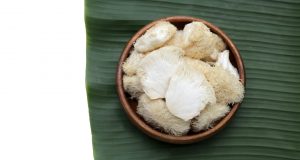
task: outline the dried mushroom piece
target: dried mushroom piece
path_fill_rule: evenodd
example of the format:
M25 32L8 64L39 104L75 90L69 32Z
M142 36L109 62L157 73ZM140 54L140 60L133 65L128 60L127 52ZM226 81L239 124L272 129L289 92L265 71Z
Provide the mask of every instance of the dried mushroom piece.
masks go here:
M215 41L214 37L212 33L206 25L200 22L193 22L186 25L183 30L183 43L185 47L184 49L185 51L185 55L192 58L201 59L209 56L213 53L214 49Z
M211 32L209 28L204 24L201 22L193 22L186 25L183 30L182 41L180 47L184 48L184 49L186 53L185 55L192 58L198 59L202 59L207 58L210 60L212 60L216 58L215 54L222 51L226 48L226 45L222 39L217 35Z
M175 116L187 121L193 118L199 114L201 110L203 110L205 106L209 103L215 103L216 99L214 91L211 85L207 81L204 75L200 72L186 64L181 65L175 73L171 78L170 83L168 89L166 93L166 103L169 110Z
M140 61L141 61L144 56L143 54L139 53L135 50L133 50L130 54L129 56L123 64L122 67L124 73L129 76L135 75L139 66Z
M210 53L210 56L203 58L202 60L208 63L213 62L215 62L216 61L219 54L218 50L216 48L211 55Z
M217 60L215 64L216 66L220 66L224 69L228 71L234 76L237 78L239 78L239 75L237 70L231 63L229 57L229 51L227 50L224 51L218 54Z
M198 71L202 72L204 75L208 72L210 71L211 67L208 63L206 63L203 61L197 59L193 59L188 57L184 57L184 62L191 67L197 70Z
M210 72L207 72L205 75L209 83L213 86L215 93L217 101L217 103L229 104L239 102L243 99L244 95L244 87L237 77L234 76L228 71L219 66L214 66L216 67L211 67Z
M215 122L226 115L230 110L230 108L228 105L224 104L210 104L205 107L205 109L200 112L199 116L196 117L192 122L192 130L195 132L197 132L211 128L214 123Z
M182 48L184 48L185 47L183 41L183 32L182 30L178 30L174 36L168 41L166 45L171 45L176 46Z
M226 49L226 45L222 39L222 38L217 35L213 33L213 37L215 42L214 48L216 51L217 52L221 52L225 50Z
M170 78L176 70L179 65L180 65L181 61L181 56L183 55L183 51L181 48L173 46L167 46L161 48L154 51L153 51L144 57L140 63L140 66L138 71L138 75L141 79L141 83L145 92L151 99L164 98L167 89L169 84Z
M142 94L139 98L137 109L137 113L142 117L143 117L145 121L155 128L160 129L161 129L167 133L177 136L185 135L190 129L190 121L184 121L181 119L176 117L169 112L164 101L161 99L151 100L146 94Z
M243 85L235 75L230 72L230 70L225 70L228 68L217 65L215 67L211 67L208 63L203 62L203 61L186 57L184 59L187 64L191 66L197 70L202 72L205 76L208 81L212 86L214 89L216 97L218 103L234 103L239 102L243 99L244 95L244 87ZM222 55L224 54L222 53L228 53L224 51L224 52L219 54ZM229 61L229 57L227 60ZM237 72L236 70L236 74L238 74ZM228 62L225 63L228 64Z
M152 51L162 46L176 34L177 28L169 22L164 21L160 21L148 30L147 29L146 33L136 40L134 46L136 50L143 53Z
M131 76L124 75L123 78L123 86L125 91L131 95L131 98L138 98L141 94L145 93L144 92L142 88L142 86L140 82L140 78L137 75Z

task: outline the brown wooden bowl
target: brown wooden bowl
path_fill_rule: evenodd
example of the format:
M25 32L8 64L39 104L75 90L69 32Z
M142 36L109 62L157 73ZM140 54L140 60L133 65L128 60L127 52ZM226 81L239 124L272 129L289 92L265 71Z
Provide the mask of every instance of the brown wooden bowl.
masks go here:
M220 29L214 25L204 20L198 18L182 16L174 16L160 19L152 22L148 24L139 30L129 41L121 54L117 69L116 78L117 91L122 105L130 120L134 124L142 131L146 134L158 140L170 143L177 144L187 144L197 142L205 139L215 134L223 128L233 117L240 105L240 103L233 104L231 107L231 111L224 117L212 128L202 132L195 133L191 132L184 136L175 136L167 134L161 131L157 130L153 128L149 125L136 113L137 101L134 99L130 99L128 94L124 92L122 79L123 77L122 65L123 63L129 55L131 50L133 49L133 43L151 27L159 21L163 20L168 21L173 24L179 29L183 29L186 24L191 22L196 21L202 22L209 27L211 31L220 36L227 45L227 49L230 50L230 58L231 62L238 70L240 77L241 81L245 86L245 73L242 59L239 52L237 48L228 36Z

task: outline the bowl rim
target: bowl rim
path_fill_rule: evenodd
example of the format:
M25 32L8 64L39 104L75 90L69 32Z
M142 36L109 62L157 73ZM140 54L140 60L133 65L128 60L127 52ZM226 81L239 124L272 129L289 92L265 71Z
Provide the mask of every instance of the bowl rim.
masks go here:
M227 123L231 120L242 102L233 104L229 113L224 117L212 128L202 132L196 133L192 135L176 136L170 135L159 131L153 128L142 120L132 108L128 102L126 98L125 92L123 86L123 82L122 80L123 76L122 65L130 53L134 43L144 32L154 25L159 21L168 21L172 23L180 22L184 22L188 23L194 21L202 22L213 32L222 38L230 52L234 56L239 74L241 83L245 86L245 73L244 64L238 49L229 37L219 28L211 23L199 18L192 17L186 16L172 16L155 20L149 23L136 32L128 42L123 50L118 63L116 74L116 85L118 96L123 108L131 122L136 126L143 132L149 136L155 139L165 142L175 144L188 144L197 142L205 139L215 134L219 131L224 128Z

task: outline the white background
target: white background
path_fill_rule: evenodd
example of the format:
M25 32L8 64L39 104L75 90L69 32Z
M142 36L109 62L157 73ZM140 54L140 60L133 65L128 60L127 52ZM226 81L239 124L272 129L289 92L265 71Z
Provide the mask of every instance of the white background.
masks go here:
M0 0L0 160L92 160L92 147L91 134L89 122L87 101L85 87L85 46L84 1L80 0Z

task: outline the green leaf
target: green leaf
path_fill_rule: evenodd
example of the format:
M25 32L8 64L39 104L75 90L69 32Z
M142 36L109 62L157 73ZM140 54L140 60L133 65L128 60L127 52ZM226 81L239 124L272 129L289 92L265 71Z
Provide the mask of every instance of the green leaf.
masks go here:
M93 138L94 160L193 160L197 159L214 160L240 160L244 159L255 160L265 160L300 159L300 2L295 0L276 0L272 1L256 0L251 1L243 0L227 0L217 1L205 0L201 1L193 0L159 0L151 1L105 0L85 0L85 16L87 36L87 51L86 84L88 97L90 120ZM240 50L245 63L247 80L246 95L244 101L232 122L226 128L210 139L191 145L173 145L157 141L145 135L131 124L123 111L117 96L115 86L115 73L118 59L125 44L134 33L144 25L153 20L163 17L176 15L184 15L198 17L209 21L223 29L232 39Z

